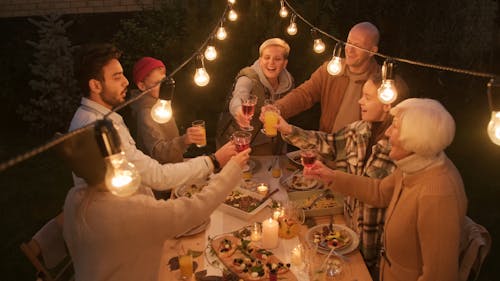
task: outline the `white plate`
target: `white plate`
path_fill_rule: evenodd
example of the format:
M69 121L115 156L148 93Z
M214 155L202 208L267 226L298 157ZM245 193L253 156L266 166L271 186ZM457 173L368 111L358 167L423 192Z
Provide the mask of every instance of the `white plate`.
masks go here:
M197 226L196 226L184 233L176 236L175 238L177 238L189 236L197 234L205 230L208 226L210 222L210 218L209 218L201 224Z
M344 230L351 236L352 242L350 245L343 249L339 250L334 250L339 254L340 254L344 255L350 253L355 250L358 249L359 243L359 236L352 230L346 226L344 225L333 224L333 228L338 228ZM326 225L328 228L328 224L321 224L315 226L308 230L308 231L306 235L306 240L310 247L315 248L317 247L313 241L313 233L317 231L321 231ZM329 254L330 250L320 248L316 248L318 252L324 254Z
M291 161L296 164L300 166L302 166L300 154L300 150L296 150L288 153L286 155L290 160Z
M251 218L259 212L264 208L271 203L271 199L269 198L258 206L253 210L251 212L247 212L240 209L236 207L234 207L225 203L222 203L219 208L224 212L225 212L234 216L245 220L249 220ZM234 189L234 191L238 191L242 193L244 195L252 197L256 199L261 200L263 199L263 196L250 191L248 191L238 187L238 188Z
M174 189L174 194L177 198L185 196L190 197L196 193L200 192L204 187L208 185L208 183L206 182L199 182L201 183L196 183L183 185Z
M322 182L318 181L314 179L310 179L307 185L298 185L293 183L294 176L295 177L301 177L302 175L302 170L296 170L296 171L286 178L279 179L281 184L289 189L289 191L302 191L311 190L316 188L320 188L323 185Z

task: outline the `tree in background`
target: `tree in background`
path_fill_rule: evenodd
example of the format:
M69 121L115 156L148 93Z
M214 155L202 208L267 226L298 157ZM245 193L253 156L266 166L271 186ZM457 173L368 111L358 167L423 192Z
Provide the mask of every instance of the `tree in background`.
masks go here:
M68 127L68 122L75 110L78 103L78 98L76 84L73 75L73 60L72 56L73 48L71 43L66 34L66 29L73 23L63 21L59 15L49 15L44 17L39 21L32 19L27 20L37 27L40 39L38 42L28 41L26 42L35 49L34 57L35 59L35 64L30 64L30 68L35 79L30 80L29 84L33 91L39 95L32 98L26 103L20 105L17 112L22 115L23 120L27 121L30 125L30 129L35 132L52 134L56 131L66 131Z

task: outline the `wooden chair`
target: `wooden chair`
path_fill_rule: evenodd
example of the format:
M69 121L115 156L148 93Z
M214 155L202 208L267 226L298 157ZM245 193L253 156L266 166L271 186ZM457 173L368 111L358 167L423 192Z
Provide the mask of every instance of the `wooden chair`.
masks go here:
M74 271L72 262L65 245L62 233L63 213L60 213L58 216L52 219L41 228L33 237L30 241L21 244L20 248L33 265L37 271L36 275L37 280L48 281L65 281L74 280Z
M488 231L482 226L476 223L471 218L465 217L464 230L461 241L459 263L459 281L474 281L478 279L480 270L483 263L491 248L491 237Z

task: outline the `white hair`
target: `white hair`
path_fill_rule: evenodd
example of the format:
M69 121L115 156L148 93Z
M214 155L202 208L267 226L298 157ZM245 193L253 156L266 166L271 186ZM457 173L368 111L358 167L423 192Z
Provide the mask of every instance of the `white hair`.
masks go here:
M287 59L290 51L290 47L289 44L282 39L278 38L270 38L272 39L268 39L261 44L259 48L259 54L261 57L264 50L264 49L270 46L278 46L284 48L284 58Z
M398 119L400 124L399 136L399 140L403 148L408 151L413 152L419 155L428 157L436 155L450 145L454 137L455 131L455 122L451 115L438 101L430 99L412 98L403 101L391 109L390 113Z

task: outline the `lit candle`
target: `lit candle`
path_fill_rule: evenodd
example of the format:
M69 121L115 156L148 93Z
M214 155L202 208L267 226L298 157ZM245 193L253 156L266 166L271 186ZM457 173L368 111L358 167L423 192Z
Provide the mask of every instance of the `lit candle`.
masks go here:
M280 207L276 208L273 212L273 218L274 220L278 220L279 218L283 216L283 211L282 207Z
M291 263L295 266L300 266L302 263L302 249L301 245L297 245L292 251L291 256Z
M268 219L263 221L262 226L262 244L263 248L268 249L272 249L277 247L279 242L278 238L279 224L276 220L275 220L271 218Z
M252 229L250 237L251 241L258 241L261 239L262 235L261 223L255 222L252 227Z
M265 195L266 195L268 191L268 187L263 183L261 183L257 188L257 190L260 194Z

